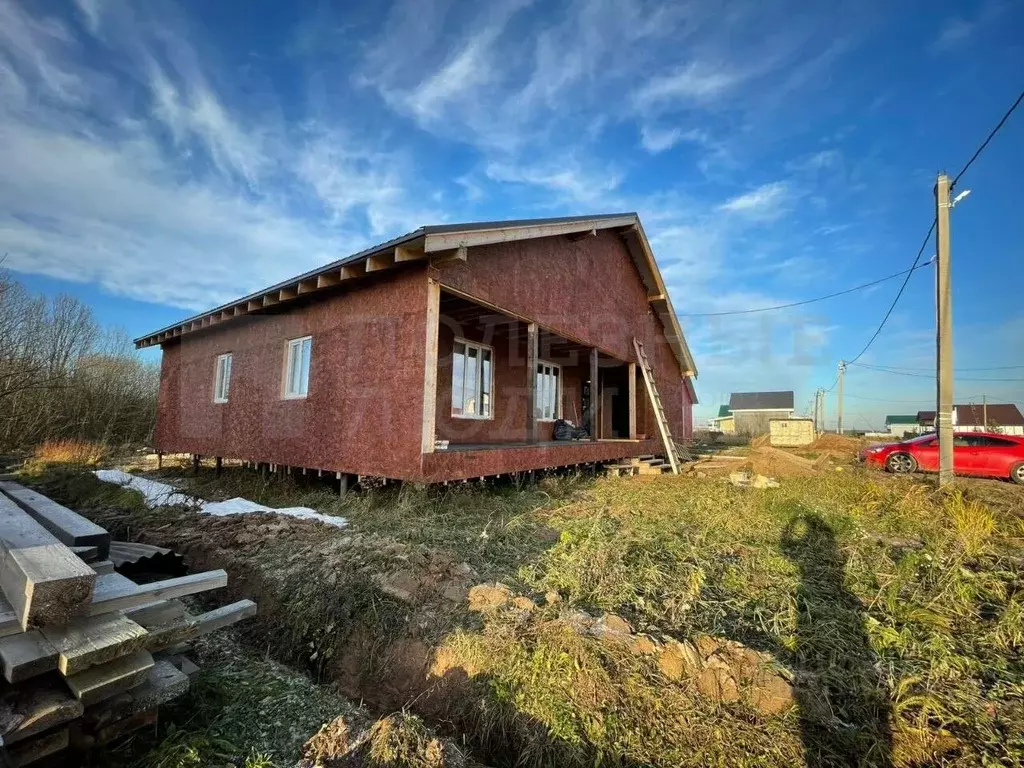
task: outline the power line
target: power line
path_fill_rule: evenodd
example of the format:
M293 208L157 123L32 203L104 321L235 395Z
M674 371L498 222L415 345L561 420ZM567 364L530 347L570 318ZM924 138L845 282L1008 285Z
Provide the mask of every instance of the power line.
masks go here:
M950 186L951 191L954 188L959 180L980 155L1003 126L1012 114L1024 99L1024 91L1022 91L1016 100L978 148L967 163L954 178Z
M919 372L934 372L934 366L925 368L917 367L894 366L885 364L874 364L876 367L889 369L894 371ZM954 369L957 371L978 371L1024 369L1024 365L1010 365L1007 366L968 367ZM855 365L863 366L867 364L858 364Z
M805 300L755 309L736 310L706 313L676 313L681 317L712 317L758 313L806 305L837 297L868 288L912 272L916 269L925 268L926 264L886 276L873 281L827 295Z
M847 365L854 365L858 367L884 373L906 376L924 378L934 378L933 374L918 373L896 370L874 365L856 363L851 361ZM974 377L961 377L957 376L957 381L974 381L997 382L1019 382L1024 381L1024 378L996 378Z
M904 291L909 280L910 276L917 267L918 263L928 244L937 225L937 218L933 218L933 220L911 267L907 272L904 280L896 296L875 332L864 347L852 360L847 362L854 363L859 360L870 347L881 332Z

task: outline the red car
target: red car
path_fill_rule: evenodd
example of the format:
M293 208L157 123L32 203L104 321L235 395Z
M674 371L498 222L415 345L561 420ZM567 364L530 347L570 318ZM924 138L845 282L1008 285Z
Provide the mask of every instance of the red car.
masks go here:
M1024 485L1024 437L981 432L954 433L954 470L956 474L1009 479ZM930 433L896 443L869 446L858 454L858 458L867 464L882 467L893 473L910 473L918 471L937 472L939 463L939 451L937 434Z

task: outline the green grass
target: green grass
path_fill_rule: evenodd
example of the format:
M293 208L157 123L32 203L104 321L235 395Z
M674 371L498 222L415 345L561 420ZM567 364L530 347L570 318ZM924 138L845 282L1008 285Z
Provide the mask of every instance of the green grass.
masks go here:
M339 674L358 637L366 648L358 684L369 693L390 681L392 643L415 638L442 649L448 673L436 695L409 693L413 710L494 766L850 765L1016 764L1024 759L1024 596L1019 587L1024 570L1024 493L1003 484L968 484L963 492L939 493L923 482L856 471L784 479L777 490L738 489L719 478L665 477L649 480L550 479L526 487L382 490L341 499L317 489L232 471L217 479L205 471L194 481L196 492L211 498L241 495L275 505L306 505L350 519L351 529L229 547L219 539L231 524L175 511L145 511L125 491L103 489L90 479L49 471L35 480L58 495L125 527L207 539L262 576L263 600L278 603L262 640L284 659L312 667L324 680ZM616 613L653 638L691 639L704 634L733 639L771 654L795 676L798 707L782 717L762 717L740 703L721 705L702 697L691 684L665 679L652 658L574 630L566 610ZM501 581L541 606L531 613L500 611L482 618L434 596L410 606L380 593L373 576L399 568L425 572L438 557L471 565L478 581ZM541 597L554 591L561 599L550 606Z

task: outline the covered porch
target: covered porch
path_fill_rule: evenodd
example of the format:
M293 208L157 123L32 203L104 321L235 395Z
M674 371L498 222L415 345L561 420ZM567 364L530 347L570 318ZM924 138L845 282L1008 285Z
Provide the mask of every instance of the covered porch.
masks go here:
M427 333L427 379L424 393L423 472L428 480L489 476L544 468L601 462L650 453L660 453L656 427L646 430L647 398L638 365L580 341L556 333L534 318L519 317L434 283ZM585 437L569 440L555 439L555 422L561 418L585 429Z

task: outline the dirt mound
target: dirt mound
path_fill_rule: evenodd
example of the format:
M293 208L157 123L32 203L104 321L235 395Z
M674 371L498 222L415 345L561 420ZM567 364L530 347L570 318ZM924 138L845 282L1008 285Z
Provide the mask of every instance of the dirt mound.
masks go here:
M830 451L853 454L857 453L866 443L863 439L832 434L822 434L812 443L806 447L806 450L819 452L824 451Z
M400 712L372 723L352 717L340 717L324 725L306 744L297 768L453 768L465 768L468 764L465 756L452 742L438 738L418 717Z

